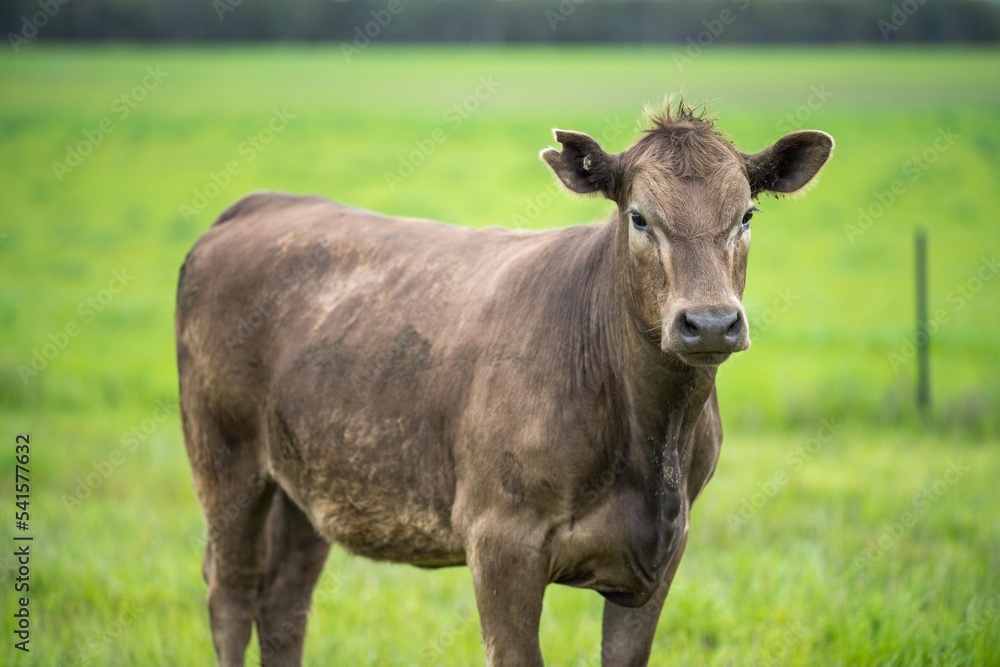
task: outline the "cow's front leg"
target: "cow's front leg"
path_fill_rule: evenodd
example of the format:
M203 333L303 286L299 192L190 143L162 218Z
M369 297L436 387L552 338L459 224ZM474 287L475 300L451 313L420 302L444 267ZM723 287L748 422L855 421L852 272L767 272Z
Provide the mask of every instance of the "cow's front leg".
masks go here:
M500 525L506 522L483 521L471 537L467 554L468 563L472 573L488 667L539 667L543 664L538 635L544 590L547 583L547 560L535 540L525 534L524 526Z
M657 589L644 606L632 608L623 607L605 600L603 617L601 658L603 667L640 667L648 664L654 638L661 611L674 576L684 551L687 539L686 528L679 545Z

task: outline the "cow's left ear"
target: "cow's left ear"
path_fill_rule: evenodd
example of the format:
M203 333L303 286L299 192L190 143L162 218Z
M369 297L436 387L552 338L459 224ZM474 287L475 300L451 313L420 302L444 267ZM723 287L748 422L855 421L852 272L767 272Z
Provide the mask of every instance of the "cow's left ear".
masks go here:
M582 194L600 193L612 200L618 184L617 168L618 162L617 157L604 151L598 143L587 134L572 131L554 130L555 139L564 147L561 152L553 148L544 149L540 155L567 188L574 192Z
M785 194L797 192L811 182L829 158L834 148L834 140L829 134L814 130L804 130L790 133L781 138L772 146L752 155L744 155L751 190L753 197L764 191Z

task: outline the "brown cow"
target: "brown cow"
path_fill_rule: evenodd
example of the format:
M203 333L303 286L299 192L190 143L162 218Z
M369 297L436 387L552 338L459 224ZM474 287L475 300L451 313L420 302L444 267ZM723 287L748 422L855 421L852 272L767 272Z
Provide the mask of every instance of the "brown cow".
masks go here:
M220 666L242 665L253 622L257 622L263 665L299 665L309 600L332 542L362 556L431 568L467 564L472 572L489 665L541 665L538 631L544 589L551 582L592 589L605 596L602 656L604 665L645 665L663 603L686 544L690 507L714 471L722 436L715 391L717 365L750 344L742 299L755 198L763 192L792 193L809 184L833 151L833 139L818 130L793 132L757 154L741 154L704 119L683 104L650 118L650 128L626 151L610 155L585 133L555 131L563 150L547 149L540 155L570 191L601 194L617 205L609 222L540 233L455 227L428 221L387 217L318 198L261 193L237 201L198 241L182 267L175 319L184 433L198 494L210 529L204 567L214 644Z

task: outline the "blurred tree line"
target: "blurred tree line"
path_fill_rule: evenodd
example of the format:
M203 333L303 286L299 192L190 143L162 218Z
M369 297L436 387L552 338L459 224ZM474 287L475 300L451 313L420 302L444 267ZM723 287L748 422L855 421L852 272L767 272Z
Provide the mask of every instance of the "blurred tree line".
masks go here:
M718 38L730 43L945 42L996 42L1000 36L1000 2L992 0L434 0L5 0L0 7L0 26L14 48L33 40L93 40L197 42L235 40L334 41L361 45L372 39L388 42L521 43L601 42L622 44L691 43Z

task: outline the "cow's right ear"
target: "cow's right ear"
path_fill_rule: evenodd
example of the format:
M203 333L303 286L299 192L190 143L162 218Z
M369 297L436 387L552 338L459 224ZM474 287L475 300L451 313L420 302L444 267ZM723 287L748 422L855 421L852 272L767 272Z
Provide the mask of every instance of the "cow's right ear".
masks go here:
M569 190L582 194L601 193L611 200L618 184L617 166L617 157L606 153L595 140L586 134L572 131L554 130L554 136L564 149L560 152L553 148L548 148L542 151L540 156Z

